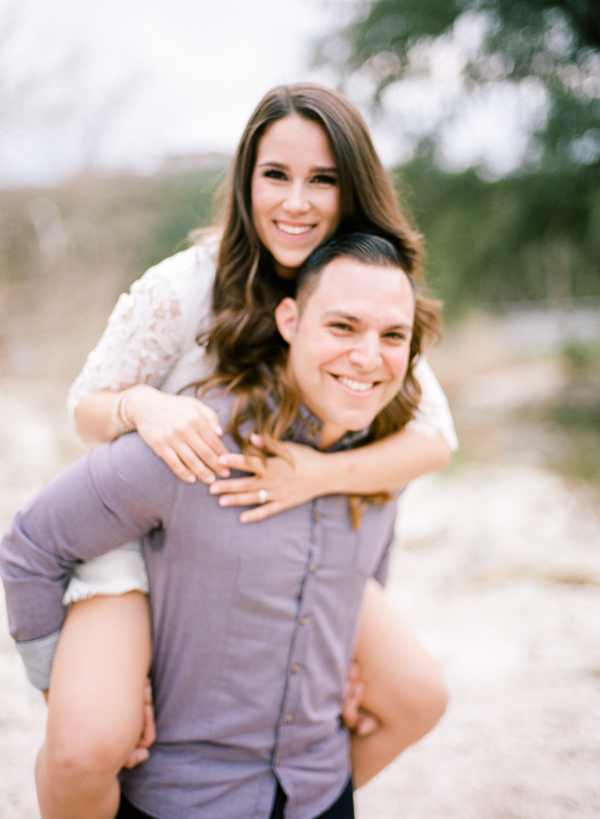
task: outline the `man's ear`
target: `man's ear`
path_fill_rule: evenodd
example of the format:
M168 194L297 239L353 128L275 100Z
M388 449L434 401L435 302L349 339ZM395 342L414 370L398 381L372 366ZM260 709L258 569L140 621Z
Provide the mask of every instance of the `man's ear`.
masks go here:
M285 341L289 344L294 336L299 316L297 301L287 296L279 304L275 310L275 319L280 334Z

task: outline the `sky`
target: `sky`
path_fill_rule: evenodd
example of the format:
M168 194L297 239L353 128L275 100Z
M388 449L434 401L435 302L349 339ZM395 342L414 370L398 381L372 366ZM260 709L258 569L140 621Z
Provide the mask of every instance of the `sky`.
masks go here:
M166 156L207 152L232 154L248 117L264 93L277 84L307 79L334 86L338 78L329 68L310 69L312 45L318 37L325 36L348 15L352 0L27 0L0 0L0 187L54 183L86 168L95 171L152 173ZM433 54L432 77L391 89L386 101L387 121L372 121L367 103L369 88L359 80L348 83L345 91L370 124L377 150L388 167L410 158L411 146L422 130L439 120L442 112L459 108L461 89L462 52L476 43L479 33L467 19L454 38ZM492 177L511 171L526 152L528 124L543 114L543 102L533 88L528 98L510 95L473 101L442 135L439 162L450 170L460 170L475 161L487 166Z
M326 71L309 71L311 42L333 25L333 13L326 0L131 0L0 0L0 185L49 180L68 172L84 159L93 166L128 167L150 171L164 154L212 151L231 153L253 108L268 89L279 83L312 78L332 85Z

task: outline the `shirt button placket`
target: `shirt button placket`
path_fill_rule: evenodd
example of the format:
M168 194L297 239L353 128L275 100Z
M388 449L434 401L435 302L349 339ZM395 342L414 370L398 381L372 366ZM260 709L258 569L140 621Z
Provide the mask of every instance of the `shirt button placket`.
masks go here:
M301 604L301 610L298 625L302 631L310 622L310 615L303 612L310 611L312 592L312 586L316 581L316 575L318 571L321 546L321 529L319 525L323 516L318 509L318 498L313 503L311 519L312 519L312 546L308 561L308 569ZM295 650L298 654L290 669L291 677L284 703L285 709L292 703L297 701L295 693L300 683L301 659L305 650L306 640L298 634L295 643ZM276 767L281 767L286 756L286 748L290 737L285 734L279 734L274 762ZM290 727L295 723L295 714L285 711L279 727Z

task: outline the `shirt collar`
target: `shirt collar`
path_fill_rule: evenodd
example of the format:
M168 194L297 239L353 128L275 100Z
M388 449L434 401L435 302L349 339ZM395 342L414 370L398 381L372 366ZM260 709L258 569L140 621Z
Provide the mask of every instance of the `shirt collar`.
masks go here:
M318 444L323 424L302 402L295 420L285 434L284 439L318 448ZM327 448L326 452L334 452L349 449L366 440L370 433L370 427L368 426L358 431L349 431L336 442Z

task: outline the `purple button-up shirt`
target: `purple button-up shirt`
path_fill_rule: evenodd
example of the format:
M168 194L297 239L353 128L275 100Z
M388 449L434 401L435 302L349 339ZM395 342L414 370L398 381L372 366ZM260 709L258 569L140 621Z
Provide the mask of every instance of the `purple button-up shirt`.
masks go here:
M383 579L393 536L396 503L366 508L359 531L352 530L345 496L325 496L255 524L239 524L239 508L221 508L202 483L182 483L134 433L93 450L52 481L33 501L17 514L2 543L1 564L12 636L18 641L33 641L59 630L65 615L61 600L73 566L141 536L149 578L154 640L152 675L158 734L148 762L122 774L122 789L131 802L157 819L234 819L269 816L278 779L287 794L286 817L311 819L335 802L350 774L349 738L339 719L347 668L352 655L364 587L370 575ZM305 443L315 438L314 426L297 421L291 439ZM210 400L225 427L231 399L213 395ZM224 438L227 447L235 452L233 439ZM356 435L341 444L355 444Z

